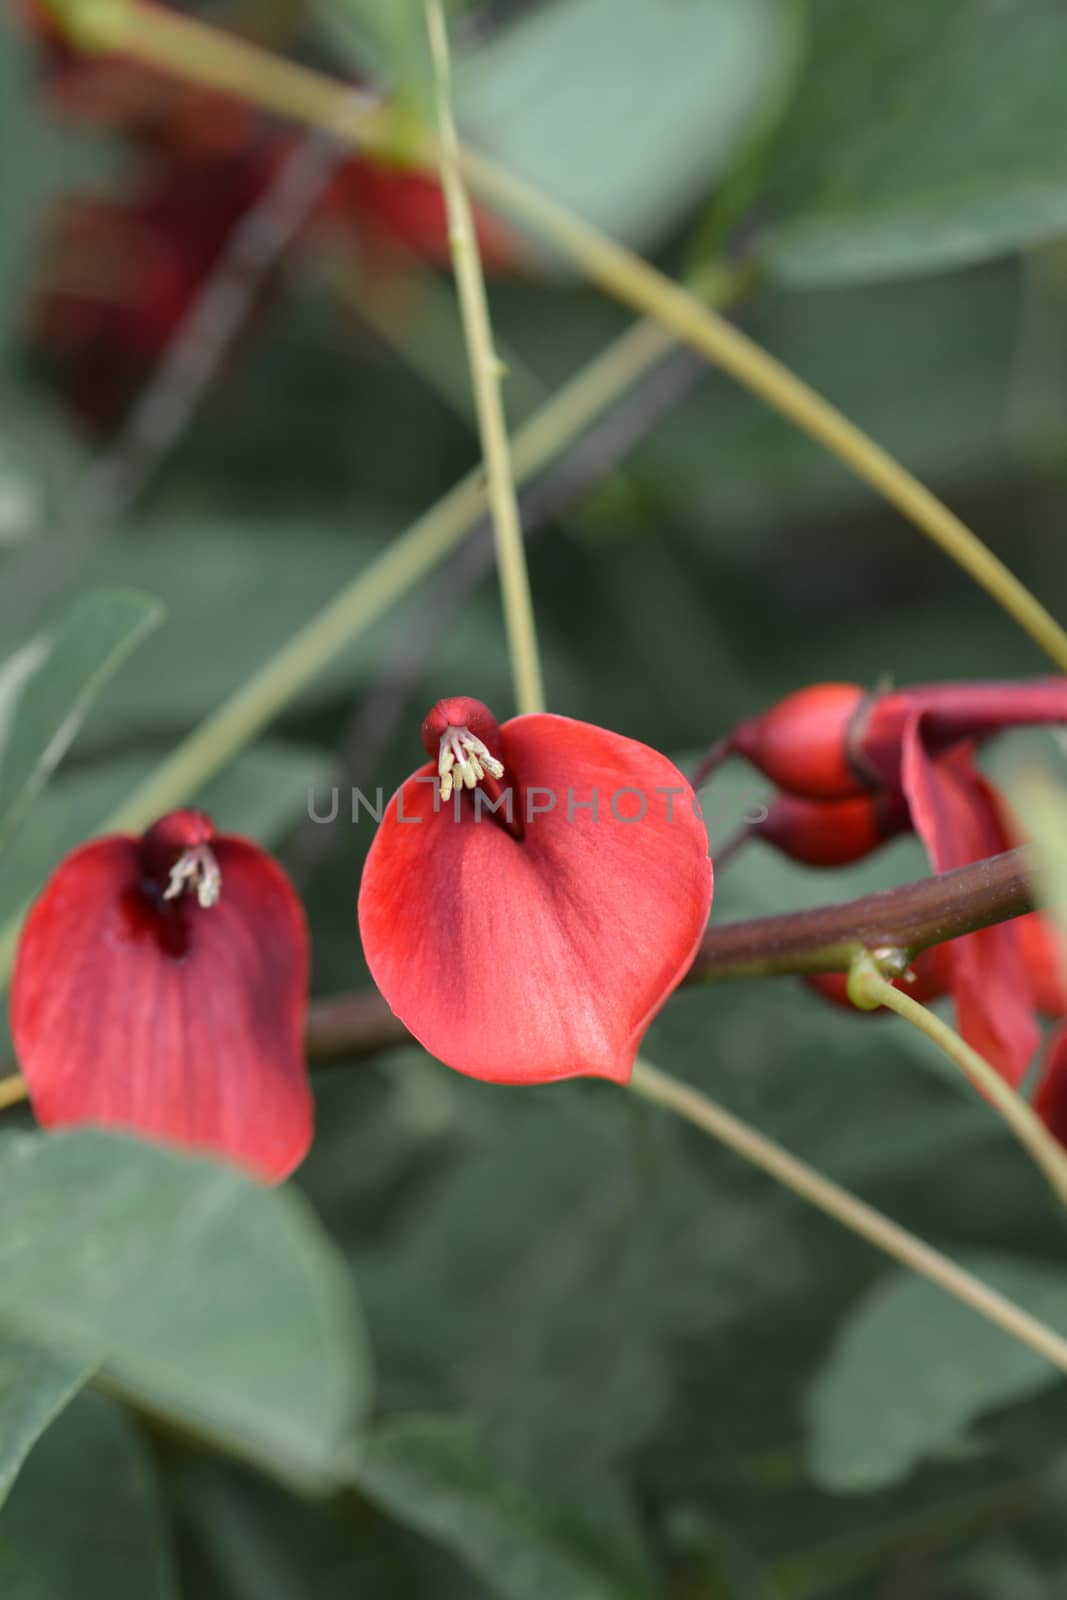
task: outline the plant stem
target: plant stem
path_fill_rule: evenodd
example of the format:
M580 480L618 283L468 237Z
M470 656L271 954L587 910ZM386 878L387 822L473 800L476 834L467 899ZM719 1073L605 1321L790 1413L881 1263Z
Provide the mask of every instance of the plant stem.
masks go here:
M642 1097L681 1116L819 1210L955 1298L1067 1373L1067 1340L988 1285L847 1190L810 1167L696 1089L678 1081L639 1058L630 1081L630 1088Z
M425 13L434 67L440 141L439 167L449 223L450 243L485 467L503 605L517 705L520 713L545 711L545 697L530 588L501 391L502 365L494 347L487 296L472 213L459 168L459 144L451 103L451 65L446 23L441 0L426 0Z
M14 1074L0 1080L0 1110L9 1108L25 1101L28 1097L28 1088L23 1078L18 1074Z
M1048 1180L1059 1200L1067 1205L1067 1155L1029 1105L960 1035L932 1011L893 985L879 969L875 960L866 952L853 961L849 978L849 996L861 1009L873 1009L884 1005L925 1034L990 1102Z
M687 982L787 975L811 971L846 970L865 945L915 951L1033 909L1031 854L1022 847L1000 856L889 891L882 891L851 902L803 912L741 921L709 930ZM408 1039L407 1032L375 990L367 990L311 1001L306 1036L308 1059L313 1063L351 1060ZM25 1097L20 1078L0 1079L0 1109Z
M254 738L342 650L428 574L459 544L487 509L484 475L480 468L471 472L392 543L314 618L174 750L102 825L102 832L140 832L166 810L186 800ZM529 419L515 434L512 448L515 475L523 483L551 461L675 345L671 336L652 322L634 324ZM9 977L22 916L21 912L0 931L0 985Z
M1030 912L1037 904L1034 863L1030 849L1026 846L890 890L878 891L855 900L794 912L715 925L707 929L687 981L720 981L846 971L862 949L898 948L913 956L927 948Z
M829 450L899 510L991 595L1063 672L1067 672L1067 634L1049 612L963 522L890 455L798 377L688 291L622 245L480 154L463 148L458 161L466 181L485 201L532 229L605 290L671 330ZM101 27L90 46L123 51L156 67L234 93L287 116L323 127L335 136L380 153L396 154L406 133L410 160L428 162L441 157L437 141L424 129L413 135L386 106L353 100L348 86L232 37L211 26L142 2L116 3L97 13Z

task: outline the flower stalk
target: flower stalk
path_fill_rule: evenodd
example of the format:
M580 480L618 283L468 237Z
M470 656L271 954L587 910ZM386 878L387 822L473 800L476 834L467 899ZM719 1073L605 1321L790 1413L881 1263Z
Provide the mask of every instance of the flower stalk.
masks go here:
M545 711L545 697L530 587L501 388L502 364L495 351L485 283L471 208L460 170L459 143L451 103L451 64L446 23L441 0L426 0L425 12L434 68L440 138L438 160L449 223L450 244L486 473L502 599L518 709L522 714Z
M1059 1200L1067 1205L1067 1154L1024 1099L993 1067L941 1018L896 986L881 972L878 960L867 951L853 961L849 978L849 996L857 1007L867 1010L885 1007L905 1019L931 1040L942 1052L988 1100L1046 1178Z
M906 1267L925 1278L1067 1373L1067 1340L987 1284L835 1182L827 1178L700 1092L639 1058L629 1087L643 1098L684 1118L801 1198Z

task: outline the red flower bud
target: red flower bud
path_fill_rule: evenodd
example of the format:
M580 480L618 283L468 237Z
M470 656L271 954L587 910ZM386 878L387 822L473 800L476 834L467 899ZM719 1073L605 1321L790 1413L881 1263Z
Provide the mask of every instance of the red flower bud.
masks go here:
M433 759L409 778L389 803L366 862L359 901L360 932L371 973L393 1011L433 1055L462 1072L491 1081L529 1084L589 1073L626 1081L644 1030L690 966L707 920L712 894L712 869L691 786L667 759L642 744L588 724L548 714L520 716L499 727L480 702L456 698L439 702L423 724L423 740Z
M764 820L752 825L749 831L789 857L808 865L823 868L845 865L861 860L910 826L908 808L902 797L890 795L863 795L847 799L823 801L806 800L792 795L781 795L773 801Z
M740 724L729 740L730 749L746 757L777 785L790 793L813 799L840 799L863 794L868 787L849 756L849 729L867 699L866 691L854 684L827 683L795 691L759 718Z
M1067 678L1050 677L1019 682L947 683L868 693L853 684L820 684L794 692L758 718L743 723L714 749L698 773L703 780L728 753L741 753L784 790L810 799L838 799L884 788L898 793L903 785L902 764L905 733L912 718L922 715L924 745L929 755L937 755L968 742L980 742L1009 727L1067 723Z
M44 1126L90 1123L130 1130L226 1157L268 1181L281 1180L305 1156L312 1134L312 1104L302 1055L308 979L308 940L301 904L281 868L258 846L240 837L215 834L209 818L196 811L178 811L162 818L141 837L113 836L92 841L65 857L31 910L20 941L11 994L11 1032L35 1113Z

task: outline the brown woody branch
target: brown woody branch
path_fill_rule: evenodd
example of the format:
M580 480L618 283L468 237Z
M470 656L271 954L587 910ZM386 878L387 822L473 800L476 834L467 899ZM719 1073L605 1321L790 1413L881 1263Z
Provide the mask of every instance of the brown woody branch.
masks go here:
M1031 911L1035 906L1034 869L1029 851L1023 847L956 870L851 901L799 912L740 921L709 928L686 981L718 981L847 970L856 954L864 950L900 950L912 956L929 947ZM409 1038L406 1030L375 991L364 991L312 1003L307 1034L308 1058L317 1063L356 1059Z
M711 981L847 970L856 954L863 950L897 949L913 956L930 947L1026 913L1035 908L1035 873L1029 849L1021 847L968 866L848 902L793 913L725 924L707 930L688 981Z

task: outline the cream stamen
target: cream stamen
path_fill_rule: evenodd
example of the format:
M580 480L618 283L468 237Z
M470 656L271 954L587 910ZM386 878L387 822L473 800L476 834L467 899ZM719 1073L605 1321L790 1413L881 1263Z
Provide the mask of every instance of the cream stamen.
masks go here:
M204 910L214 906L220 898L222 886L222 876L216 857L208 845L202 844L185 851L171 870L169 884L163 895L164 900L176 899L186 891L195 892L199 904Z
M438 766L441 801L448 802L454 788L473 790L488 774L497 779L504 775L504 765L489 752L485 744L465 727L449 727L441 736Z

